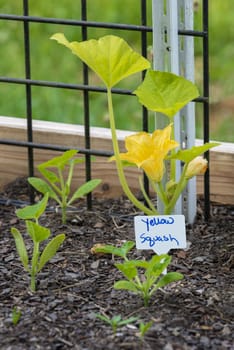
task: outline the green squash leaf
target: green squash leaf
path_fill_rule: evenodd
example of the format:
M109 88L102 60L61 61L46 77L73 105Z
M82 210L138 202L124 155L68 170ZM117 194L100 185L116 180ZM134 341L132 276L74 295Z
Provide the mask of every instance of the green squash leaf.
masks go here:
M171 155L166 158L168 159L175 159L183 161L184 163L188 163L198 156L202 154L208 150L214 147L216 147L220 145L220 143L213 142L211 143L205 143L204 145L200 146L194 146L190 149L186 150L180 150L175 153L176 154L171 154Z
M156 289L161 288L172 282L180 280L184 278L184 277L181 273L175 272L169 272L161 278L156 285Z
M14 228L11 228L11 232L14 238L16 246L17 251L19 255L21 261L26 271L29 271L28 260L28 256L24 241L21 234L18 229Z
M40 164L38 168L49 168L53 167L58 168L62 170L64 169L65 165L67 165L69 164L69 160L73 158L78 152L77 150L70 150L66 151L61 155L53 158L48 161L41 164Z
M48 193L46 193L42 200L37 203L33 205L27 206L23 208L16 210L16 214L18 218L25 220L29 220L32 219L37 220L44 212L46 208L48 200Z
M27 220L26 223L27 231L30 236L34 242L38 242L38 243L47 239L50 235L50 229L47 228L37 224L35 222Z
M139 54L131 49L131 48L123 39L116 36L110 35L105 36L97 40L92 39L84 42L68 42L63 33L57 33L52 36L51 39L55 40L59 43L66 46L95 72L109 89L123 79L131 75L149 68L150 66L150 62Z
M84 196L89 193L93 191L101 182L101 180L99 179L94 179L85 183L78 188L72 196L73 197L69 200L68 205L69 205L77 199Z
M160 276L170 263L172 257L167 254L163 254L161 255L154 255L148 263L148 267L145 273L148 278L154 277L155 280L158 276Z
M29 176L28 181L32 187L33 186L36 190L45 195L47 192L49 196L49 197L59 202L59 199L56 194L46 181L45 181L42 179L34 177L30 177Z
M130 316L132 317L126 318L128 319L119 320L118 324L119 326L123 326L134 322L138 320L138 317Z
M128 252L135 246L135 242L131 241L126 241L121 247L117 247L112 245L106 245L99 247L95 247L95 252L97 253L112 254L120 257L126 259L127 255Z
M40 172L44 177L46 179L51 183L53 184L58 183L60 182L59 178L55 173L55 172L49 170L44 167L44 163L38 166L39 173Z
M142 83L134 92L138 97L140 103L150 110L164 114L170 118L172 117L182 108L189 102L200 95L199 94L197 87L191 82L180 76L178 76L172 73L148 70L145 77L144 81Z
M41 254L38 266L38 272L42 269L47 262L54 256L59 248L63 242L65 238L65 234L59 234L50 241L46 246Z
M137 276L138 272L136 267L134 263L134 261L125 261L125 262L121 264L122 263L115 264L116 268L123 273L126 278L130 280L131 280Z
M135 246L135 242L131 241L127 241L118 249L120 249L121 255L124 258L126 258L127 255L130 250Z
M121 280L114 283L114 288L118 290L122 290L120 289L131 291L136 293L140 292L139 291L136 287L134 283L130 281Z
M150 321L146 323L141 322L139 326L140 334L140 335L142 338L149 329L150 329L153 324L153 321Z

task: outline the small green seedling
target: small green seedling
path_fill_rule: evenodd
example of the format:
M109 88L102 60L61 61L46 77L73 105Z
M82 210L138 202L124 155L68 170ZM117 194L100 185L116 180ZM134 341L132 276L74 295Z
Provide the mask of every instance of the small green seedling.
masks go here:
M48 239L51 234L50 229L42 226L38 222L39 218L43 213L46 207L48 199L48 194L46 194L44 198L39 202L37 204L20 209L16 212L17 216L25 221L27 232L31 238L33 242L33 250L32 254L31 263L29 263L29 258L25 243L23 238L20 232L17 228L11 228L11 232L14 238L16 246L17 251L24 268L30 275L30 287L32 291L36 291L36 277L37 275L48 261L54 256L59 248L63 242L65 238L65 234L60 234L53 238L51 240L40 253L40 243Z
M111 318L108 316L101 314L96 314L96 317L110 325L115 336L118 328L134 322L139 318L136 317L131 317L127 319L121 319L123 318L119 315L114 316Z
M145 307L149 305L149 301L152 296L156 291L157 289L162 288L168 284L175 281L182 279L183 275L179 273L175 272L169 272L164 275L160 278L160 276L167 268L171 261L171 257L165 253L161 255L154 255L150 261L140 260L136 260L126 261L123 263L116 264L117 269L122 272L126 280L122 280L118 281L114 284L114 289L122 289L130 291L140 295L143 299Z
M11 317L13 325L17 325L20 319L22 314L20 310L15 306L14 306L12 310L12 314Z
M141 260L130 260L127 258L127 254L134 245L134 242L128 241L123 246L119 248L109 245L97 248L97 252L101 252L108 253L119 256L124 258L124 262L115 264L117 268L124 276L127 280L122 280L115 282L114 287L116 289L122 289L127 290L139 295L143 298L144 303L145 307L149 305L149 301L152 296L156 291L157 289L162 288L168 284L175 281L180 280L184 277L181 273L173 272L169 272L160 277L164 273L171 261L171 257L167 254L158 255L154 255L149 261Z
M146 333L151 327L153 323L153 321L150 321L146 323L142 322L139 325L139 336L142 340L143 339Z
M38 169L44 179L33 177L28 178L29 183L38 191L44 194L48 193L50 198L54 199L58 204L61 209L62 213L62 221L65 225L67 218L67 208L76 200L82 197L91 192L100 184L101 180L97 179L93 179L87 182L82 185L71 195L71 184L73 176L74 170L74 165L84 162L84 158L74 158L78 151L76 150L70 150L65 152L60 156L54 158L46 162L39 165Z

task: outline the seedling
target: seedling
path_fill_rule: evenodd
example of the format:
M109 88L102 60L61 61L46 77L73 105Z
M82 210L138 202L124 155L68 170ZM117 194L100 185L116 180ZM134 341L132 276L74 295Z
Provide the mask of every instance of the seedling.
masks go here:
M17 325L20 319L22 314L20 310L15 306L14 306L12 310L12 314L11 317L13 325Z
M143 339L146 333L151 327L153 323L154 322L150 321L146 323L142 322L139 325L139 336L142 340Z
M46 207L48 199L48 194L46 194L44 198L39 202L37 204L20 209L16 213L18 217L25 220L26 227L28 235L30 236L33 242L33 250L30 264L29 262L29 257L24 240L20 232L17 228L11 228L11 232L14 238L18 254L21 261L25 270L29 273L30 277L30 287L32 291L36 291L36 277L37 275L48 261L54 256L59 248L63 242L65 238L65 234L60 234L53 238L51 240L40 253L40 243L41 243L49 238L51 234L50 229L42 226L38 222L39 218L43 213Z
M184 277L181 273L173 272L169 272L160 277L166 270L171 261L171 257L167 254L158 255L154 255L149 261L141 260L129 260L127 257L127 253L135 246L134 242L128 241L122 247L118 248L114 246L110 245L105 246L96 248L96 252L108 253L122 257L124 260L124 262L115 264L116 268L123 274L126 280L121 280L114 283L114 289L122 289L130 291L141 296L144 302L144 306L148 306L150 299L157 289L162 288L168 284L175 281L180 280Z
M114 316L111 318L108 316L101 314L96 314L96 317L110 325L115 336L118 328L134 322L139 318L136 317L131 317L127 319L121 319L123 318L119 315Z
M84 159L78 158L74 158L78 151L76 150L70 150L65 152L61 155L39 165L38 169L44 179L33 177L28 178L29 183L38 191L45 195L47 192L50 198L54 199L58 204L61 209L62 213L62 222L65 224L67 220L67 208L76 200L82 197L91 192L100 184L101 180L97 179L93 179L87 182L82 185L71 195L71 186L73 175L75 165L84 162Z

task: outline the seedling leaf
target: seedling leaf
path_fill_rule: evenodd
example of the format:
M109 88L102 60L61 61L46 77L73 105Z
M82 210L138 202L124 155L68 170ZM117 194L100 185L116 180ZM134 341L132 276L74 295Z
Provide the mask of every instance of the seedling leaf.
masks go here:
M47 239L50 235L50 229L47 228L35 223L32 221L27 220L26 223L27 231L33 241L38 243L43 241Z
M136 269L134 261L126 261L122 264L115 264L115 265L118 269L118 270L122 272L126 278L130 280L137 276L137 267Z
M33 205L27 206L23 208L17 210L16 213L17 217L24 220L29 220L31 219L38 220L38 218L42 215L46 208L48 200L48 193L46 193L42 200L37 203Z
M65 151L62 155L55 157L48 161L41 164L40 165L38 168L58 168L62 170L64 169L65 165L67 165L69 160L73 158L78 152L77 150L67 150L69 151Z
M73 195L72 196L68 203L68 205L69 205L77 199L82 197L91 192L101 183L101 180L99 179L94 179L85 183L77 189Z
M21 261L26 271L30 270L29 269L28 262L28 256L24 241L21 234L19 230L15 228L11 228L11 232L14 238L16 246L17 251L19 255Z
M130 281L120 280L114 283L114 288L118 290L122 290L120 289L131 291L136 293L140 292L139 291L134 283L133 283Z
M60 234L55 237L47 244L42 253L39 260L38 268L38 272L42 269L47 262L54 256L59 248L63 242L65 238L65 234Z
M172 282L177 281L183 279L184 276L180 273L176 272L169 272L161 278L156 285L156 289L161 288Z
M120 247L116 247L112 245L107 245L100 247L95 248L95 252L99 253L110 254L111 254L124 258L126 261L127 257L126 258L127 254L135 245L135 242L131 241L127 241Z
M49 170L44 167L44 163L40 165L39 164L38 169L39 171L49 183L56 184L54 183L59 183L59 178L56 174L55 172Z
M165 269L167 268L170 263L172 257L166 254L161 254L163 255L154 255L148 263L148 267L145 273L148 278L152 277L150 276L154 277L154 279L162 274Z
M29 179L28 177L28 182L38 191L45 195L47 192L49 196L50 197L58 202L59 200L59 199L56 194L48 184L47 182L42 179L34 177L30 177Z

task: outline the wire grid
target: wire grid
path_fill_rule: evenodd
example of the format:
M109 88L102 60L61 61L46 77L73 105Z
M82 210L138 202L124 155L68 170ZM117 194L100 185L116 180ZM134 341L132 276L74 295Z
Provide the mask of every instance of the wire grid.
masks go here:
M140 8L141 18L141 22L137 25L121 23L114 23L89 21L87 17L87 0L80 0L81 19L79 20L33 16L29 16L30 10L29 0L22 0L23 15L5 14L0 14L0 20L5 21L17 21L22 22L23 26L25 66L25 78L0 77L0 82L16 85L21 84L25 85L26 97L27 141L21 141L0 139L0 144L11 145L18 147L26 147L28 150L28 176L34 176L34 149L45 149L57 151L64 151L70 149L59 145L55 145L36 143L33 141L32 112L32 86L38 86L54 88L78 90L83 92L85 148L77 148L81 154L85 154L85 161L86 181L90 180L92 171L91 166L91 156L94 155L108 157L112 154L103 150L90 149L90 123L89 92L98 92L102 93L107 91L103 88L95 86L89 84L89 74L87 66L83 63L83 84L72 84L54 81L35 80L31 79L30 23L46 23L80 27L81 31L82 40L88 40L88 28L97 28L114 29L124 31L136 31L140 33L141 39L141 52L144 57L147 57L147 47L150 45L147 34L152 32L152 27L147 24L147 6L150 2L146 0L140 0L137 3ZM197 37L201 37L203 41L203 96L199 97L195 101L203 104L203 128L204 142L209 142L209 73L208 50L208 0L202 0L203 12L203 26L202 31L186 30L179 30L178 35L187 35ZM205 218L208 219L210 214L209 170L204 177ZM148 111L142 107L142 130L148 131ZM132 91L121 89L113 89L112 92L116 94L131 95ZM92 201L91 193L87 197L87 206L91 209ZM30 197L31 203L33 200L33 193L31 190ZM148 188L148 184L145 178L145 187ZM209 157L209 151L205 155L208 160Z

